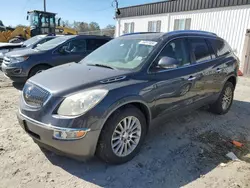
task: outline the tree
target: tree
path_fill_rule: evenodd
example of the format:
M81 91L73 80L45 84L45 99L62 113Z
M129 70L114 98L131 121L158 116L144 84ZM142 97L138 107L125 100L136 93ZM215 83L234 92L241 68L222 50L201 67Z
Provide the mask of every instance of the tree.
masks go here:
M0 20L0 26L4 26L3 22Z
M26 27L28 26L21 24L19 24L15 27Z
M61 20L62 26L71 28L72 26L72 24L67 20L63 20L62 21Z
M102 31L102 34L108 36L114 37L115 31L115 26L113 25L109 25L111 24L107 25Z
M100 28L99 24L95 22L91 22L90 24L89 22L89 31L95 31L100 30Z
M78 31L79 32L85 32L89 31L88 24L89 23L83 22L78 22L74 21L73 25L74 29Z

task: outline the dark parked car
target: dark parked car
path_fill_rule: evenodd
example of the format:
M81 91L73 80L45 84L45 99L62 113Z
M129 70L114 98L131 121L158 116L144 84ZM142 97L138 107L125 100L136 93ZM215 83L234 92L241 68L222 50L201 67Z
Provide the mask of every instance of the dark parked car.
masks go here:
M19 122L24 129L39 145L79 157L88 157L95 154L106 162L118 164L129 161L139 152L148 131L151 121L159 117L170 117L174 115L181 115L188 111L196 109L208 104L211 111L217 114L224 114L228 112L232 104L236 84L239 61L225 40L212 33L197 31L176 31L171 33L138 34L123 36L112 40L89 55L78 64L72 63L46 71L31 78L24 87L18 114Z
M38 46L34 49L27 49L19 51L15 51L11 52L5 54L3 63L2 64L2 69L6 76L12 80L16 82L25 82L29 78L34 75L50 68L56 66L71 62L78 62L84 58L87 55L102 45L112 39L105 36L97 36L75 35L68 35L66 36L61 36L44 43L44 44Z
M42 44L56 37L56 36L41 35L37 35L29 39L22 43L0 43L0 66L1 66L4 56L7 53L14 50L18 50L30 48L33 49Z

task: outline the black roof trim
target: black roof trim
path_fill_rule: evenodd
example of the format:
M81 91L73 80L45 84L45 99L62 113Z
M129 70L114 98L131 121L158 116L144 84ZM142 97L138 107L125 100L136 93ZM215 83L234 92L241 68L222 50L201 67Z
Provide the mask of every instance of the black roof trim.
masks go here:
M169 1L164 1L158 2L139 5L127 7L120 8L120 15L117 15L117 18L132 17L137 16L141 16L158 14L176 12L187 11L196 10L225 7L234 6L246 5L250 4L250 0L167 0Z

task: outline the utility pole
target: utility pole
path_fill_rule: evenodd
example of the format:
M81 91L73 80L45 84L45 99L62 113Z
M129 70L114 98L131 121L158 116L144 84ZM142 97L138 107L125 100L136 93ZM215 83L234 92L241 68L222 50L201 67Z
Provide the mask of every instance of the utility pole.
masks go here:
M46 0L44 0L44 12L46 12Z
M115 11L117 15L120 15L120 11L118 7L119 7L118 0L114 0L115 6Z

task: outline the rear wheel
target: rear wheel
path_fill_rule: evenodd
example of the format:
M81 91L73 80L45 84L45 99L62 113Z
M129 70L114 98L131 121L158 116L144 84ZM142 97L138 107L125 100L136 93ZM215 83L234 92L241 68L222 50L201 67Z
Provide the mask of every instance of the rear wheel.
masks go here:
M49 66L45 65L39 65L31 69L30 73L29 74L29 78L37 74L41 73L41 72L46 70L50 68Z
M227 113L229 111L233 101L234 93L234 85L230 82L226 82L222 91L219 97L215 103L211 105L210 106L210 111L216 114L222 115Z
M113 114L108 120L104 126L100 136L99 141L96 152L97 156L103 160L108 163L117 164L125 163L133 158L139 151L146 136L147 128L145 117L140 110L135 107L131 105L124 108L120 109Z

